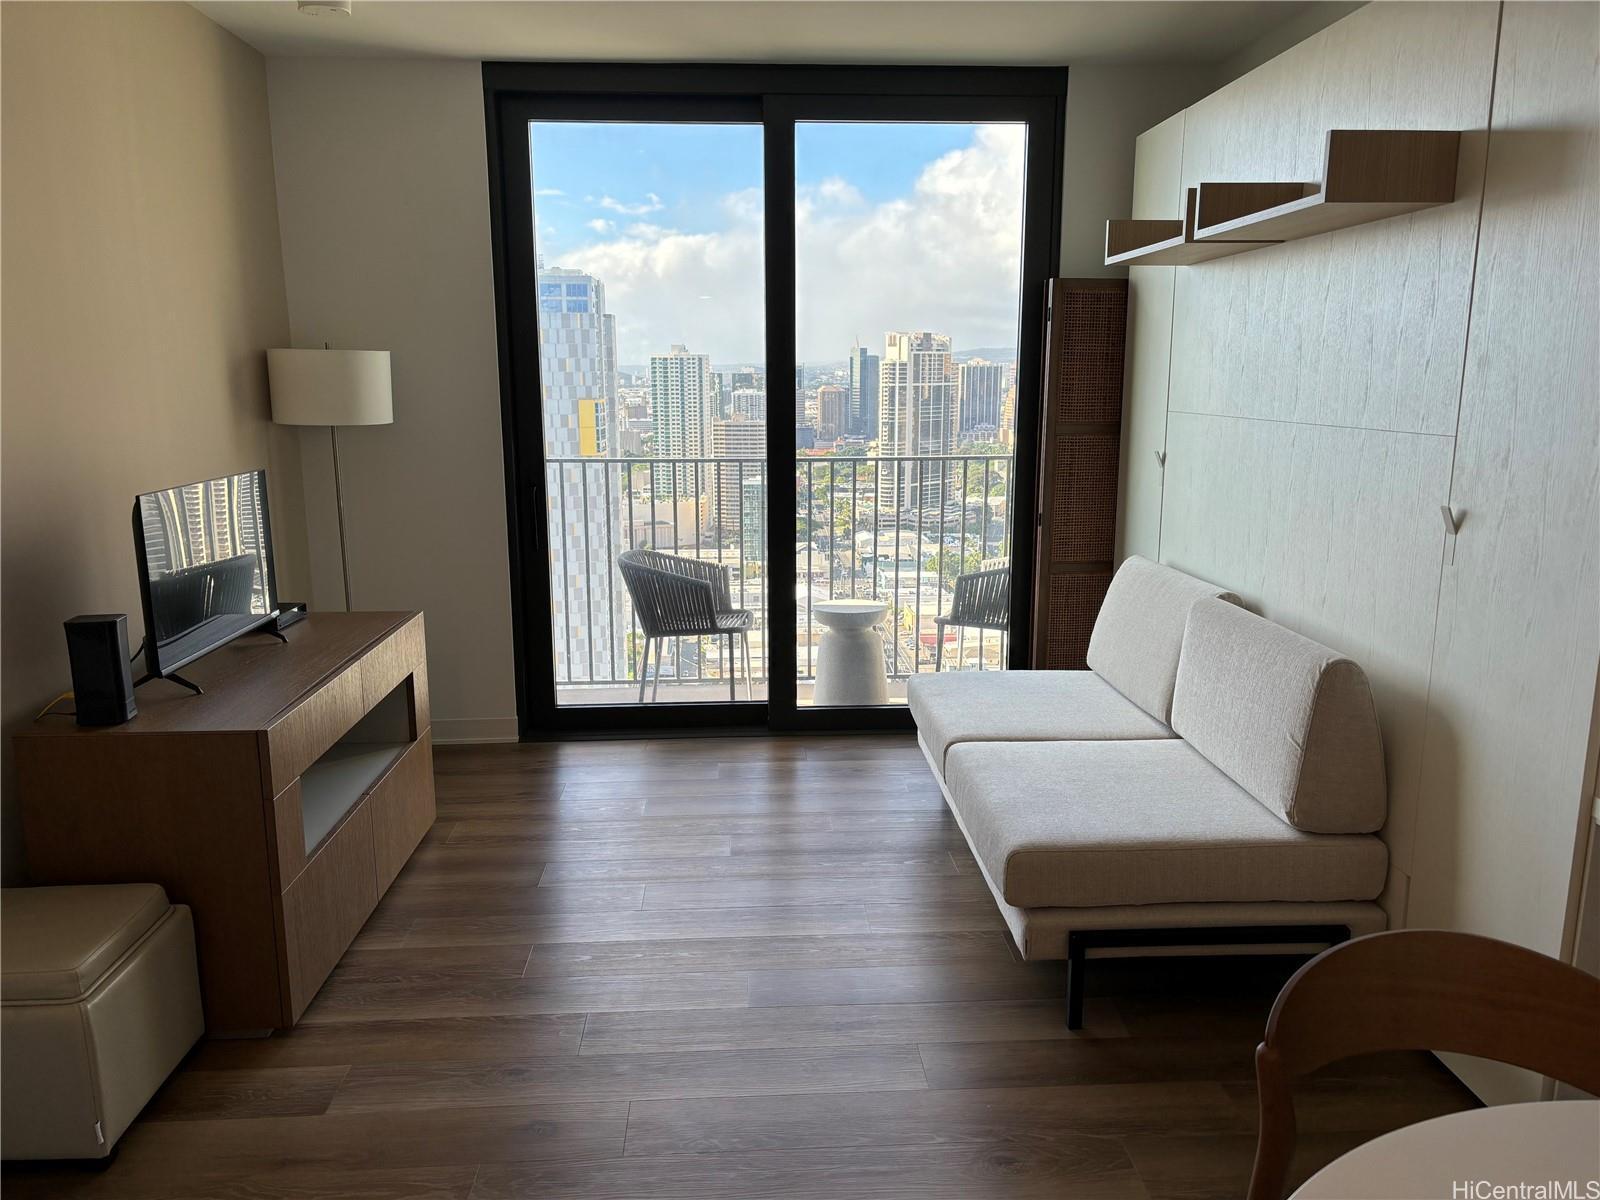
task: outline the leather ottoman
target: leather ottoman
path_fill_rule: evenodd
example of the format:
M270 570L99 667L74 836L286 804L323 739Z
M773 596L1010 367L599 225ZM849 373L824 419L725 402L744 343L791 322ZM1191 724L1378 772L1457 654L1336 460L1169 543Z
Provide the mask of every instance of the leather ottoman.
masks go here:
M162 888L153 884L112 885L5 889L0 895L0 1100L0 1149L6 1159L103 1158L204 1031L190 909L170 904Z

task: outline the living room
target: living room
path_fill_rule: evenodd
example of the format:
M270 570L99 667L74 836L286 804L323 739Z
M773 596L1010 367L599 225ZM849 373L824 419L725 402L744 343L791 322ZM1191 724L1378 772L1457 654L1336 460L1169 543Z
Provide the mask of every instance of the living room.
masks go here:
M0 2L0 621L4 621L2 1186L20 1196L1439 1196L1456 1181L1600 1180L1600 872L1596 772L1600 749L1600 3L870 0L34 2Z

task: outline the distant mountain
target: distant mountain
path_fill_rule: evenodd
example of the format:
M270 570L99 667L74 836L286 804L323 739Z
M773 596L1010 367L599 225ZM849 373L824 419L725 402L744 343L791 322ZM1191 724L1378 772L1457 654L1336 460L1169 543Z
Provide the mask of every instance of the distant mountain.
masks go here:
M972 359L979 358L994 362L1010 363L1015 361L1017 354L1015 346L955 350L952 357L958 362L964 362Z

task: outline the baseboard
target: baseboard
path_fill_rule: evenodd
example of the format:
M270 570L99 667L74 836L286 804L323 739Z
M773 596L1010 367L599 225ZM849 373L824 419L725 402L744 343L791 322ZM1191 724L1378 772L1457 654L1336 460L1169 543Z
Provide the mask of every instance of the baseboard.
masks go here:
M435 717L431 723L432 741L436 744L506 743L518 741L518 724L515 717L446 719Z

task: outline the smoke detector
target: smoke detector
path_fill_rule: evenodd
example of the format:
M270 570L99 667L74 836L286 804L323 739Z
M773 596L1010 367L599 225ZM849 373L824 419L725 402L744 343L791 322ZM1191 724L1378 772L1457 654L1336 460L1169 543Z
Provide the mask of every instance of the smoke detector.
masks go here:
M297 8L300 13L316 16L330 14L347 16L351 14L351 0L297 0Z

